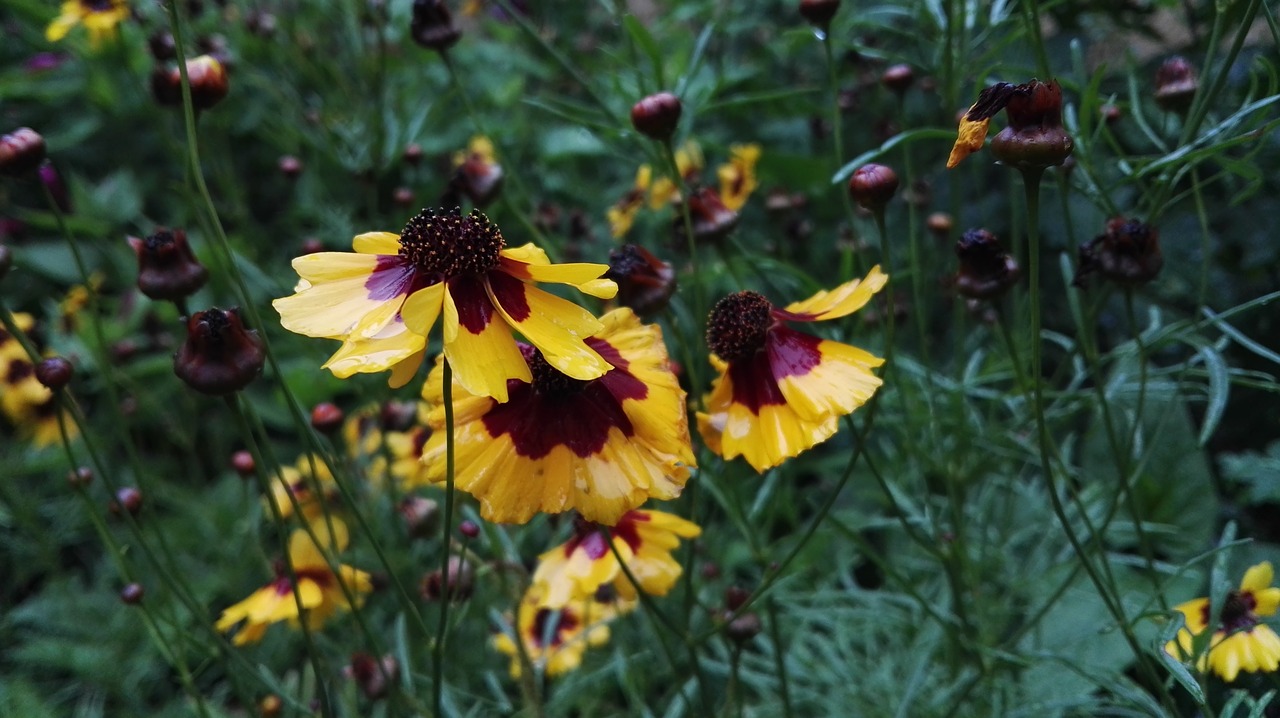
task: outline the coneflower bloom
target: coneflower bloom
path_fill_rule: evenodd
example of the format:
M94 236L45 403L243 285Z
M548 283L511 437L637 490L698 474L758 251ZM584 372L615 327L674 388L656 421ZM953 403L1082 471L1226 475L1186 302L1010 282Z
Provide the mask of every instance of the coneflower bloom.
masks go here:
M19 435L28 440L37 448L44 448L61 440L58 402L52 391L41 383L36 376L34 363L19 340L0 326L0 412L17 428ZM35 320L30 314L19 313L12 315L20 332L29 333L35 327ZM69 436L76 436L76 425L68 420L65 424Z
M735 212L741 210L750 195L759 186L754 169L761 154L761 148L758 144L736 145L730 147L731 157L729 163L720 165L717 170L720 187L720 199L726 208Z
M620 238L626 235L630 230L634 223L635 218L645 203L645 196L652 183L652 170L648 164L638 167L633 187L616 203L608 209L607 216L613 237Z
M686 183L691 183L697 180L705 164L704 156L699 145L692 141L686 141L675 153L677 172ZM660 209L680 199L680 187L668 177L663 176L654 181L650 190L649 203L651 209Z
M60 41L77 25L83 25L89 32L91 46L95 47L105 38L115 37L117 25L131 14L126 0L69 0L62 3L59 16L53 20L46 29L46 39L50 42Z
M296 587L284 566L277 567L275 579L240 602L224 610L215 624L217 630L227 632L243 622L232 643L242 645L259 641L271 624L286 621L293 626L299 626L299 598L305 613L308 629L316 630L335 613L353 608L342 589L343 584L358 602L373 589L369 573L341 564L337 575L330 569L319 546L304 530L298 529L291 534L289 545L290 562L298 581ZM312 527L319 542L339 553L346 548L348 541L347 527L335 518L317 522Z
M562 675L578 667L587 648L603 645L610 639L607 623L620 613L619 607L609 602L598 601L593 598L576 601L558 610L542 607L536 586L531 587L519 605L514 627L509 626L493 638L493 645L501 653L510 657L510 675L517 680L523 675L521 648L516 645L517 636L523 645L523 652L535 669L550 677Z
M706 401L706 412L697 414L699 431L710 449L727 460L741 455L760 473L822 442L836 432L838 418L855 410L873 395L882 382L870 371L884 361L857 347L794 331L785 322L813 322L844 317L862 308L889 280L877 265L864 279L851 281L780 309L756 292L743 291L722 299L713 309L708 320L707 338L713 366L720 372Z
M612 586L619 598L629 601L637 599L637 588L622 570L618 555L639 585L639 590L649 595L662 596L668 592L682 573L682 568L672 555L682 538L694 538L702 532L694 523L669 513L649 510L632 510L623 515L616 525L607 529L580 519L575 521L573 537L569 541L542 554L533 577L533 584L540 587L539 595L542 606L555 609L595 596L602 586ZM618 554L610 548L610 535Z
M1271 627L1261 622L1260 617L1274 615L1280 605L1280 588L1272 587L1273 567L1269 561L1248 568L1238 588L1227 593L1217 624L1205 652L1199 655L1195 665L1202 672L1211 670L1228 682L1234 681L1241 672L1274 672L1280 669L1280 638ZM1194 654L1194 636L1202 634L1211 623L1209 598L1198 598L1178 605L1173 609L1184 615L1186 628L1179 631L1175 640L1168 643L1164 650L1175 657L1188 658Z
M577 509L587 520L612 525L649 498L670 499L680 494L694 463L686 416L685 395L670 367L659 326L643 325L630 309L620 308L602 316L603 330L585 341L614 367L596 380L578 380L556 369L532 346L521 347L531 380L509 380L507 403L475 395L457 382L453 388L455 417L456 487L478 498L483 518L497 522L524 523L537 512L555 513ZM446 433L444 424L442 368L438 363L423 388L423 398L433 407L427 422L433 431L422 454L428 480L438 483L445 480Z
M288 519L294 515L296 505L303 517L309 521L316 519L325 513L321 502L330 502L338 496L338 488L334 476L322 457L315 455L302 455L293 466L284 466L271 483L271 495L264 498L264 507L268 515L272 515L269 502L274 504L282 519Z
M589 380L602 376L611 367L584 340L601 329L600 322L583 308L535 287L537 282L565 283L603 299L616 294L616 284L600 277L609 267L601 264L551 264L544 252L531 244L507 249L501 231L477 210L466 216L425 210L410 220L400 235L383 232L365 233L354 238L355 253L321 252L296 258L292 265L302 278L295 295L273 301L285 328L308 336L341 339L344 346L324 365L340 377L392 369L393 387L408 382L421 362L427 336L438 319L443 317L443 347L458 382L473 394L507 401L507 381L533 379L512 333L513 329L544 353L547 362L574 379Z

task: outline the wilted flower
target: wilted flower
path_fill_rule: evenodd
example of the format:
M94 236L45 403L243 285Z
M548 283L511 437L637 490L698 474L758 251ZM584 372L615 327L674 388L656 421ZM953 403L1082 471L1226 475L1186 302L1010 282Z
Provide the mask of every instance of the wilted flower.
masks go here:
M237 309L227 310L213 308L202 312L197 312L187 320L187 338L175 356L174 369L176 375L191 387L203 393L217 395L229 394L244 388L259 375L265 361L263 343L256 330L245 330Z
M955 278L955 288L960 295L975 299L991 299L1004 294L1020 278L1020 268L1015 258L1004 250L995 236L985 229L972 229L965 232L955 246L955 251L960 262L960 268Z
M578 668L587 648L603 645L609 638L608 622L620 613L619 606L591 599L581 600L558 610L542 607L536 587L531 587L518 607L515 626L507 628L493 638L493 645L500 652L510 657L510 674L517 679L523 675L522 654L530 661L535 669L552 678ZM518 647L515 640L521 641L522 646Z
M1104 233L1080 246L1078 267L1073 282L1074 286L1083 286L1091 275L1096 273L1123 286L1143 285L1155 278L1162 268L1164 262L1159 242L1158 228L1137 220L1118 217L1108 221Z
M131 236L126 239L137 257L139 270L137 284L141 292L151 299L176 301L186 298L202 287L207 280L207 270L194 256L183 230L160 228L144 239Z
M677 286L674 270L670 264L659 259L647 250L637 245L628 244L610 252L609 263L610 268L604 276L614 281L619 287L617 298L619 304L630 308L643 317L659 312L666 307Z
M978 100L961 118L957 139L947 163L948 168L954 167L969 154L982 149L991 117L1005 109L1009 125L992 140L992 154L1002 163L1019 168L1041 168L1059 165L1073 152L1073 140L1061 126L1062 92L1057 80L1046 83L1034 80L1020 85L999 83L982 91Z

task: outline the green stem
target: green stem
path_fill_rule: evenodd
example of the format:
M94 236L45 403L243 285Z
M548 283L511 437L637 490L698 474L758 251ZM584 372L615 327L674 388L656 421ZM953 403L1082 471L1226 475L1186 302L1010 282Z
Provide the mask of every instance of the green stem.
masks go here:
M449 608L452 600L452 588L449 566L452 526L455 494L455 421L452 391L453 372L448 359L442 359L443 391L443 403L445 416L446 446L446 487L442 534L441 583L444 588L440 602L440 613L433 650L433 704L436 716L443 716L443 698L444 678L443 673ZM517 636L517 642L523 639Z

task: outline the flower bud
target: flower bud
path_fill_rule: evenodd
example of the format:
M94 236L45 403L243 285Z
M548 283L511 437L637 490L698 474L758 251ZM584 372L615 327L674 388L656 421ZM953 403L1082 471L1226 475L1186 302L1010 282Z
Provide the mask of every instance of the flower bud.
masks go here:
M256 468L256 463L251 453L245 450L236 451L232 456L231 463L232 467L241 478L248 478L254 475Z
M929 215L926 220L926 227L934 236L940 239L946 239L949 235L954 225L953 219L950 214L943 212L934 212Z
M379 660L364 652L355 652L350 659L350 663L344 670L345 675L354 681L368 700L377 700L385 696L390 686L394 685L399 675L398 661L388 653Z
M827 30L840 5L840 0L800 0L798 8L799 14L812 25L820 30Z
M732 585L725 590L724 601L726 609L730 611L736 611L745 604L750 597L750 592L740 586Z
M1048 84L1034 80L1011 89L1005 109L1009 124L992 139L991 148L993 156L1002 163L1018 168L1041 168L1060 165L1073 151L1073 140L1061 126L1062 98L1061 88L1055 79Z
M868 164L857 169L850 178L848 188L851 197L862 207L873 212L882 211L899 187L899 180L895 172L889 167L878 164Z
M1020 278L1020 268L1016 260L1006 252L992 233L984 229L972 229L965 232L954 248L960 262L960 268L954 280L957 293L973 299L993 299L1005 293Z
M138 583L134 582L126 585L121 589L120 596L121 601L127 605L138 605L143 600L145 593L143 586Z
M189 245L184 230L159 228L155 232L144 239L131 236L126 239L136 255L139 267L137 286L142 293L153 300L177 301L188 297L204 285L207 279L207 270L195 257Z
M402 186L395 189L393 193L392 199L395 204L402 207L407 208L414 206L415 202L415 196L412 189L408 187Z
M1079 264L1073 282L1074 286L1085 286L1090 275L1100 274L1105 278L1123 286L1133 286L1147 283L1158 275L1163 266L1163 258L1159 242L1158 229L1136 219L1128 220L1121 216L1108 221L1104 233L1081 246L1079 250Z
M167 61L176 58L176 45L173 37L167 30L157 30L148 37L148 47L152 56L156 61L161 62Z
M69 472L67 476L67 481L70 486L78 489L87 487L93 482L94 475L91 469L85 466L81 466L74 470Z
M277 695L273 694L265 697L259 702L258 707L259 715L263 718L277 718L283 713L283 700Z
M62 357L49 357L38 362L35 367L35 376L41 384L55 392L65 387L73 377L74 369L70 361Z
M1164 61L1157 71L1155 97L1157 104L1166 111L1185 113L1190 107L1198 87L1197 73L1189 61L1180 56L1172 56Z
M193 107L197 110L209 109L219 102L229 93L229 80L224 64L210 55L202 55L187 61L186 66L188 79L190 83ZM151 79L151 86L154 98L162 105L179 107L182 103L181 74L177 67L157 67L153 72Z
M670 264L662 261L639 245L628 244L609 253L609 269L603 277L613 280L618 286L618 302L623 306L629 307L641 316L653 315L665 308L677 287L675 272Z
M281 173L288 179L296 179L302 173L303 165L300 159L292 155L283 155L278 162L278 167Z
M417 143L411 143L404 148L402 156L404 161L411 166L416 166L420 164L424 157L424 152L421 146Z
M423 579L420 588L421 593L424 599L430 601L440 600L447 595L451 602L463 601L470 597L473 589L473 570L469 562L460 556L449 556L447 567L448 581L444 580L439 569L432 572Z
M414 0L412 8L411 36L419 45L438 52L443 52L459 40L461 32L452 22L451 14L444 0Z
M408 431L414 424L417 416L418 408L415 403L390 400L381 406L379 414L379 425L385 431L401 432Z
M725 206L718 192L710 187L702 187L691 191L688 203L694 236L698 242L719 240L728 235L736 226L739 220L739 215ZM682 210L678 210L673 221L673 227L677 237L685 238L685 229Z
M114 498L109 504L109 509L112 514L118 515L124 512L135 515L141 510L143 499L142 493L135 487L123 487L116 491Z
M0 137L0 174L11 176L18 176L36 169L44 159L46 154L46 145L42 136L31 128L23 127Z
M299 253L303 255L316 253L325 251L324 244L317 238L313 237L309 237L304 239L299 248Z
M1119 106L1112 104L1107 104L1102 107L1100 111L1103 121L1109 126L1118 123L1123 117L1123 112Z
M883 86L899 95L903 94L914 84L914 70L909 64L895 64L885 69L881 76L880 81Z
M468 197L477 208L484 208L497 197L502 187L504 176L503 167L476 153L471 153L457 169L453 180L461 192Z
M196 313L187 320L188 337L175 356L174 370L176 375L195 390L212 395L224 395L243 389L261 372L265 359L263 344L256 330L245 330L237 310L212 309Z
M677 96L669 92L662 92L643 98L632 107L631 116L633 126L641 133L653 139L663 141L670 139L679 121L682 111L682 104Z
M749 612L732 619L725 628L726 636L735 643L743 644L748 642L761 632L763 627L761 620L757 614Z
M341 409L331 402L323 402L313 407L310 419L312 427L323 434L331 435L343 426L344 414Z
M409 536L415 538L429 538L435 529L438 515L438 503L434 500L419 496L408 496L401 501L397 507Z
M46 160L38 167L38 177L47 190L54 203L62 213L69 214L73 211L68 189L60 174L51 161Z
M465 537L469 539L476 539L480 534L480 528L474 521L468 520L463 520L459 526L459 532Z

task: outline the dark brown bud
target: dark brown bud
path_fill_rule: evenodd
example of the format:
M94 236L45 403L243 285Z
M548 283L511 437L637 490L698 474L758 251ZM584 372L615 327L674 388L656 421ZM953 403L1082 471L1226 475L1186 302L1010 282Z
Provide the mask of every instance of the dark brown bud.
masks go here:
M868 164L857 169L850 178L848 188L850 195L860 206L873 212L882 211L899 188L899 180L895 172L889 167L878 164Z
M341 428L345 417L343 411L333 403L323 402L313 407L310 419L312 427L323 434L332 434Z
M67 478L68 485L78 489L87 487L92 483L94 476L92 470L87 467L82 466L68 473Z
M408 208L414 206L415 202L415 196L413 190L408 187L401 186L395 189L392 198L393 202L398 206Z
M960 263L960 268L954 280L955 291L963 296L976 299L992 299L1000 296L1016 283L1020 276L1020 268L1015 258L1003 249L995 235L984 229L972 229L965 232L954 248Z
M739 219L738 213L726 207L717 191L709 187L702 187L691 191L688 200L689 212L691 216L694 236L698 242L716 241L725 237L737 226ZM673 223L673 229L677 238L685 238L685 229L682 211L678 208Z
M74 369L70 361L62 357L49 357L38 362L35 367L35 376L40 383L51 390L56 392L65 387L71 380L74 374Z
M473 152L457 169L453 180L461 192L478 208L483 208L493 201L500 193L504 177L503 167Z
M738 644L743 644L753 639L763 628L761 620L757 614L748 612L731 620L725 628L725 633L728 638Z
M7 245L0 244L0 281L5 277L12 267L12 252Z
M109 504L109 509L112 514L119 515L123 512L127 512L131 515L135 515L140 511L143 501L143 496L139 489L135 487L123 487L116 491L114 499Z
M265 359L263 344L256 330L245 330L237 310L212 309L195 313L187 322L188 336L175 356L174 370L176 375L195 390L212 395L224 395L243 389L261 372Z
M461 36L461 32L452 22L451 14L444 0L414 0L412 8L411 35L415 42L424 47L441 53L457 42Z
M188 297L204 285L207 280L207 270L196 258L189 245L184 230L160 228L144 239L130 236L126 239L137 257L139 270L137 284L141 292L151 299L175 301Z
M435 530L438 514L438 503L434 500L419 496L408 496L401 501L397 507L409 536L415 538L429 538Z
M469 539L476 539L480 534L480 528L474 521L468 520L463 520L459 526L459 532L465 537Z
M745 604L751 595L749 591L737 585L732 585L725 590L724 599L725 608L730 611L736 611Z
M424 157L424 152L421 146L417 143L411 143L404 148L403 153L403 159L408 165L416 166L420 164Z
M812 25L820 30L826 31L840 6L840 0L800 0L798 8L799 14Z
M421 594L425 600L432 601L440 600L447 595L451 602L463 601L470 597L473 589L473 570L469 562L457 555L449 557L447 565L448 581L444 580L439 569L432 572L423 579L420 588Z
M880 78L881 84L888 89L900 95L904 94L912 85L915 79L913 68L907 64L895 64L885 69Z
M1165 60L1157 71L1155 97L1157 104L1167 111L1185 113L1190 107L1198 87L1198 80L1196 71L1189 61L1180 56L1174 56Z
M700 573L703 578L709 580L713 580L717 578L721 575L721 570L718 564L709 561L703 563L701 567Z
M236 451L232 456L231 463L232 467L241 478L248 478L254 476L256 469L256 463L251 452L244 450Z
M0 137L0 174L11 176L19 176L35 170L46 157L46 145L42 136L31 128L23 127Z
M229 93L229 80L224 63L210 55L202 55L187 61L186 68L191 90L193 108L197 110L207 110L219 102ZM154 98L162 105L179 107L182 103L181 74L177 67L158 67L152 72L151 85Z
M662 92L643 98L632 107L631 116L633 126L641 133L653 139L664 141L672 136L682 113L682 104L677 96L669 92Z
M662 261L639 245L628 244L609 253L609 269L604 276L618 284L618 302L642 316L648 316L659 312L666 307L677 286L674 270L670 264Z
M176 48L173 36L167 30L158 30L149 36L148 41L148 47L153 58L158 62L164 62L176 58Z
M950 214L943 212L934 212L929 215L926 220L926 227L932 234L940 239L944 239L948 237L954 225L953 219Z
M350 663L344 670L344 674L355 682L367 699L377 700L385 696L390 688L399 677L398 661L388 653L379 660L366 653L356 652L350 657Z
M418 408L415 403L390 400L383 404L380 410L379 421L381 428L386 431L404 432L409 430L414 424L417 416Z
M1009 124L993 138L991 145L992 154L998 161L1016 168L1041 168L1060 165L1073 151L1073 140L1061 126L1062 91L1056 80L1046 84L1037 80L1008 89L1005 108Z
M1163 266L1163 258L1159 242L1159 234L1156 228L1138 220L1119 217L1109 220L1104 233L1083 245L1079 248L1079 264L1073 282L1074 286L1084 286L1094 273L1123 286L1133 286L1148 283L1158 275Z
M145 590L141 584L135 582L125 585L120 592L120 600L127 605L137 605L141 603L145 594Z
M279 158L278 166L281 173L288 179L296 179L302 172L303 168L303 164L300 159L292 155L286 155Z

